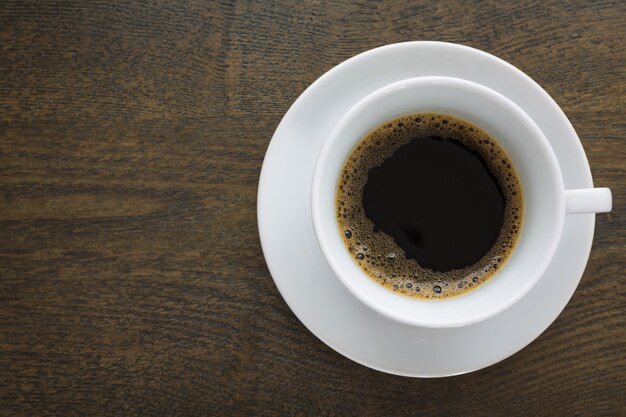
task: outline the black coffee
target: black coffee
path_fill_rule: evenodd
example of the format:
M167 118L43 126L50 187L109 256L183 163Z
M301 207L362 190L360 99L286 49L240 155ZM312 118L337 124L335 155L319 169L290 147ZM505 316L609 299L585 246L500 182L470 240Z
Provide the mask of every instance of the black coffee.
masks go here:
M487 280L501 267L513 249L520 231L523 206L520 182L514 167L505 151L485 132L468 122L449 115L421 113L404 116L380 126L359 142L346 161L337 186L336 204L338 224L346 246L358 264L370 277L391 290L421 298L453 296L475 288Z

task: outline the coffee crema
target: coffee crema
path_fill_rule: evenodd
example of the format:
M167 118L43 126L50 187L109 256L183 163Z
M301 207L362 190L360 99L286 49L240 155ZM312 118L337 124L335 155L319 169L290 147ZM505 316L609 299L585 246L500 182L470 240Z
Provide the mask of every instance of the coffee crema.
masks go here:
M338 226L345 246L361 269L376 282L395 292L416 298L443 298L462 294L476 288L491 278L503 265L515 247L522 226L523 206L521 184L514 166L509 157L493 138L473 124L454 116L437 113L415 113L392 120L376 128L356 145L344 164L336 188L336 213Z

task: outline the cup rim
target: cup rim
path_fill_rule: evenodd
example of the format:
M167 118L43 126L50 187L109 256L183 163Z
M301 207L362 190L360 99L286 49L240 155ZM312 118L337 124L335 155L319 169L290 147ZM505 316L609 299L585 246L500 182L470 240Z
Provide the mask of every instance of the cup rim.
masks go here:
M465 326L486 320L504 311L513 305L529 292L544 274L556 250L562 233L565 216L564 186L558 162L548 141L533 120L520 108L505 96L483 85L470 81L448 76L422 76L402 80L383 86L361 99L341 117L328 136L317 159L314 169L311 192L311 207L314 233L325 259L339 280L357 299L376 312L395 321L414 326L430 328L445 328ZM414 88L424 84L441 84L441 82L471 89L478 94L488 95L497 100L510 112L515 113L533 133L539 145L548 158L552 177L558 182L560 193L555 197L557 206L557 223L545 256L531 279L519 290L504 303L468 318L446 323L435 322L401 314L383 307L354 287L349 278L336 262L324 240L323 224L319 197L322 187L322 172L323 162L333 149L333 145L338 139L337 134L354 116L384 95L391 94L399 89ZM447 299L417 300L422 302L445 303ZM460 295L469 296L472 292ZM361 275L367 275L362 270Z

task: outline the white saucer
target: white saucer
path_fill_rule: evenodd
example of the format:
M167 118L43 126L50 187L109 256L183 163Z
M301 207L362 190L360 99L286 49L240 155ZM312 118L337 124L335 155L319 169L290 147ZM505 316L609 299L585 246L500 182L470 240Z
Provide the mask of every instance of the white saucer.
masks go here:
M322 341L341 354L361 364L387 373L417 377L442 377L474 371L503 360L529 344L551 324L569 301L582 275L590 252L595 222L595 214L566 216L564 233L555 257L546 273L531 291L515 305L489 320L465 327L444 329L417 328L392 322L369 309L350 294L327 265L315 239L310 212L310 190L314 164L324 141L335 124L348 109L364 96L383 86L405 78L427 75L443 75L461 78L480 83L505 95L526 111L542 130L554 149L562 171L566 188L593 188L589 165L578 137L562 111L543 89L518 69L491 55L465 46L436 42L407 42L374 49L347 60L322 76L301 95L283 118L272 139L263 164L258 193L258 219L260 236L266 261L277 287L290 308L305 326Z

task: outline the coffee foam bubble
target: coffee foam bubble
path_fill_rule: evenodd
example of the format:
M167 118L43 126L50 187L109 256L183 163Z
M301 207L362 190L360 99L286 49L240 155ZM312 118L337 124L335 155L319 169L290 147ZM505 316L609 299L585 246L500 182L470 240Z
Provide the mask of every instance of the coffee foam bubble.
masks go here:
M338 226L345 245L353 258L363 271L378 283L393 291L409 296L420 298L443 298L461 294L476 288L485 282L499 270L514 248L521 229L523 213L523 205L521 187L515 168L507 154L489 135L473 124L453 116L431 113L418 113L404 116L386 123L375 129L357 144L345 162L336 188L336 212ZM378 166L403 145L423 137L433 137L456 141L479 154L497 179L506 201L503 224L500 234L490 251L476 263L465 268L439 272L420 266L415 259L408 258L390 235L375 229L373 222L365 214L362 203L363 194L369 171Z

